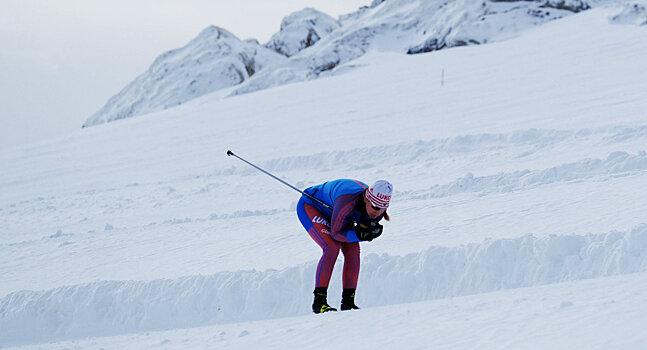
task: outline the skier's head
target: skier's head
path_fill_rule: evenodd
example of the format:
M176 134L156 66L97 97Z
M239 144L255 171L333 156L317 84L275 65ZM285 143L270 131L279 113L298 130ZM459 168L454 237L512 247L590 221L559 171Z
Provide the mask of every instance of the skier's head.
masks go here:
M371 202L373 206L380 209L384 209L388 208L391 197L393 190L392 184L385 180L378 180L371 186L368 189L365 193L366 198Z
M366 210L370 217L374 218L385 212L389 205L389 204L393 190L392 184L385 180L378 180L371 186L366 190L364 195L366 204Z

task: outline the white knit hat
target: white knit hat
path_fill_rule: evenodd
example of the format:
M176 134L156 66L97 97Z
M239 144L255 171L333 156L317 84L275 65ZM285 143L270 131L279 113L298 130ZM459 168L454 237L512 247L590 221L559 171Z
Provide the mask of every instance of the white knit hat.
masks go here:
M385 180L377 180L366 192L366 196L373 205L382 208L388 208L389 204L393 190L392 184Z

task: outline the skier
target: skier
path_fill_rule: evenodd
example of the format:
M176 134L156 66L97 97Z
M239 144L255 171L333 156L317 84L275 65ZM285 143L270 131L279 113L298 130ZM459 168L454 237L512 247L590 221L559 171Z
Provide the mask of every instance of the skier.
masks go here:
M340 179L307 188L303 192L329 205L331 209L303 194L297 205L297 213L300 221L310 236L322 249L323 253L316 270L313 309L315 314L338 310L329 305L327 301L327 289L340 249L344 256L344 260L342 280L343 288L341 304L341 310L359 309L355 304L354 300L360 265L360 252L359 241L371 241L381 235L383 227L379 222L382 218L390 220L386 210L389 204L393 189L392 184L385 180L378 180L370 187L361 181L346 179Z

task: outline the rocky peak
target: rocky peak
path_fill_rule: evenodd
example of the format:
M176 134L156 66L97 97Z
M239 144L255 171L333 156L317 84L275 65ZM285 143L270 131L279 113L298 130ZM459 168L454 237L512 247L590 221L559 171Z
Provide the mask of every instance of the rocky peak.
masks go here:
M340 23L328 15L324 13L311 8L307 8L294 13L286 17L282 20L280 31L272 36L265 46L288 57L292 56L300 51L313 45L323 38L341 26Z

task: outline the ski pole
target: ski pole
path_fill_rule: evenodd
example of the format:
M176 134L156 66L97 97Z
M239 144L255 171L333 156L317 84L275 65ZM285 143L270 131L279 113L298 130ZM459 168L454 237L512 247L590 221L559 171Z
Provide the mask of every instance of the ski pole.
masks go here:
M332 210L333 208L332 206L306 193L293 186L279 178L266 171L233 153L232 151L228 150L227 153L228 156L233 156L253 167L271 177L289 187L300 193L305 196Z

